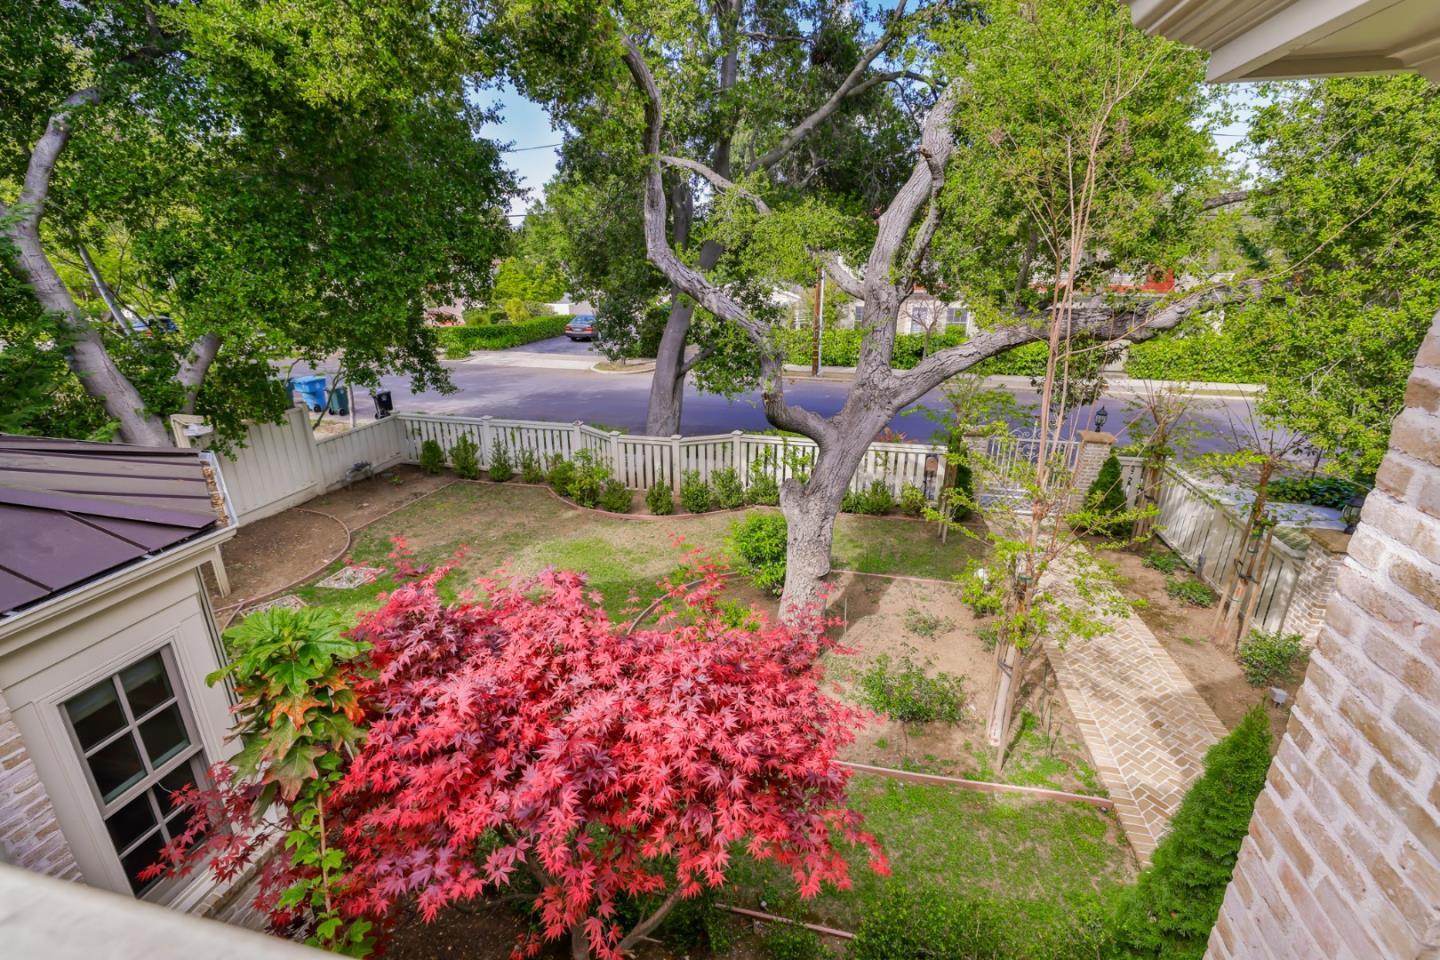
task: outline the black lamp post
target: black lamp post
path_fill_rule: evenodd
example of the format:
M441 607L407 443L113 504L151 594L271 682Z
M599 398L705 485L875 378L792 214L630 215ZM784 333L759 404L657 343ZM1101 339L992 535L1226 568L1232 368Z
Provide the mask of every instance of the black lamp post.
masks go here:
M1364 492L1358 492L1351 496L1341 511L1341 518L1346 524L1345 533L1353 533L1360 519L1366 496Z
M1102 405L1096 412L1094 418L1095 427L1097 431L1102 430L1109 416L1107 409Z

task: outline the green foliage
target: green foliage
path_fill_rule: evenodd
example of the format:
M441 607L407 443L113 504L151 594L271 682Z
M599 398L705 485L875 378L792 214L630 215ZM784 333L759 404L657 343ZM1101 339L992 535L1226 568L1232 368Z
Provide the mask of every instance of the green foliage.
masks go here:
M1271 362L1254 344L1239 338L1227 327L1217 332L1206 324L1188 325L1133 345L1128 349L1125 367L1126 375L1133 378L1182 382L1260 383L1265 380Z
M547 481L547 473L543 466L537 453L533 450L523 449L519 459L520 474L522 482L529 484L539 484Z
M1142 562L1144 566L1158 571L1169 576L1184 566L1178 555L1165 550L1152 548L1147 553Z
M116 425L93 398L89 397L66 363L64 350L69 338L54 316L42 313L31 294L8 270L0 270L0 382L5 384L6 401L0 409L0 433L22 434L96 440L110 440Z
M675 505L673 493L670 486L662 480L657 480L647 489L645 498L646 506L651 514L660 516L673 514Z
M784 516L778 513L754 513L742 520L732 523L728 544L742 571L748 574L756 587L775 596L779 595L783 587L786 572L787 526Z
M1205 772L1189 789L1167 835L1154 854L1152 864L1119 898L1113 924L1115 939L1112 955L1119 960L1150 958L1199 958L1203 955L1242 842L1247 834L1255 802L1264 785L1271 758L1270 724L1262 706L1252 709L1229 735L1210 749L1205 758Z
M839 508L840 512L851 513L859 513L862 500L862 495L859 491L851 490L847 490L843 496Z
M1336 477L1316 476L1317 477L1271 479L1266 486L1267 500L1274 502L1306 504L1342 510L1353 496L1364 493L1365 489L1357 484Z
M1090 516L1086 518L1092 531L1103 536L1127 536L1132 523L1124 486L1121 480L1121 467L1117 456L1112 452L1103 463L1097 476L1086 493L1086 508Z
M1187 578L1183 579L1172 579L1167 584L1166 589L1169 596L1187 605L1199 607L1212 607L1217 600L1217 596L1211 588L1198 579Z
M906 610L905 623L906 629L913 634L926 638L932 638L953 628L955 624L950 620L912 607Z
M872 709L904 723L944 722L957 723L963 719L965 702L964 677L942 672L932 677L908 656L902 656L894 665L888 655L880 655L858 676L857 685L862 701Z
M899 503L899 510L905 515L911 517L921 517L929 505L924 493L919 487L906 482L902 487Z
M693 513L706 512L713 508L715 500L711 487L702 477L698 470L684 471L681 478L680 499L682 507L687 511Z
M733 468L724 468L713 473L711 479L716 504L721 509L733 509L744 505L746 498L745 491L738 474Z
M779 505L779 485L773 474L769 470L764 468L756 460L751 467L749 486L746 491L746 501L751 504L775 506Z
M1256 629L1240 644L1239 659L1247 680L1252 686L1259 687L1291 683L1295 678L1297 666L1305 661L1306 653L1301 636L1296 634L1269 633Z
M507 446L504 442L497 442L491 454L491 461L487 474L489 481L502 483L514 478L515 472Z
M999 932L1005 923L985 901L957 897L942 888L928 885L915 888L892 883L883 899L871 906L864 915L848 955L851 960L914 960L921 957L970 958L996 960L1002 956L1002 939Z
M629 513L632 502L630 491L623 482L612 477L606 481L601 491L598 504L601 509L615 513Z
M561 492L582 506L593 508L599 506L606 486L612 477L612 470L593 449L580 449L576 454L567 484ZM552 467L552 483L555 482Z
M478 444L466 433L460 437L450 449L449 454L450 462L455 471L461 478L471 480L479 479L480 473Z
M857 505L857 512L869 515L884 515L893 511L897 504L888 484L882 480L874 480L865 491L861 493Z
M422 471L429 475L438 475L443 471L445 464L445 453L438 440L432 438L423 440L420 451L419 464Z
M781 923L770 923L761 938L761 948L768 960L821 960L829 955L817 934L807 928L795 924Z
M548 315L524 319L520 321L478 326L442 327L437 332L440 343L447 355L463 357L476 350L501 350L563 335L564 327L570 318L560 315Z
M562 496L569 496L572 482L575 474L575 464L561 456L557 455L551 455L546 477L546 481L556 493Z

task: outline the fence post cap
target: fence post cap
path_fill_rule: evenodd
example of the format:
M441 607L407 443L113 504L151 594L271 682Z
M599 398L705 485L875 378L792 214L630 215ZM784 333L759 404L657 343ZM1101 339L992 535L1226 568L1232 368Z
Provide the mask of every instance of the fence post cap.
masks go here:
M683 439L683 435L678 433L670 435L670 439L674 440L678 440Z
M1081 430L1076 433L1083 443L1091 443L1107 445L1115 443L1116 435L1106 432L1085 430Z
M613 437L617 437L621 435L621 431L613 429L608 431L609 435Z
M742 436L745 432L739 429L731 430L732 435L737 436Z
M490 420L492 419L492 415L482 415L480 419L485 420Z

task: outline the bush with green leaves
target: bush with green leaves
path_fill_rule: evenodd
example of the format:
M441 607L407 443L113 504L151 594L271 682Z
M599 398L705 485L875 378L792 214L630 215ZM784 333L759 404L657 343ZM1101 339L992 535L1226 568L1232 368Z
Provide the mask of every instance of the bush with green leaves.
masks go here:
M858 513L870 515L885 515L894 510L897 504L888 484L884 480L872 480L870 485L860 494L858 504Z
M902 487L899 503L899 508L902 514L912 517L919 517L923 515L929 503L923 491L912 484L906 483Z
M517 322L480 324L438 328L436 335L447 356L467 356L473 350L501 350L540 340L562 336L569 318L565 316L549 315L531 318L525 318Z
M1352 497L1365 492L1363 487L1341 478L1319 476L1313 477L1271 479L1267 485L1267 499L1276 502L1306 504L1340 510L1344 508Z
M761 948L768 960L821 960L829 955L819 937L816 933L805 927L795 924L777 922L769 924L761 938Z
M611 478L605 484L601 491L599 501L599 507L604 510L615 513L628 513L631 508L632 499L629 489L619 479Z
M1169 596L1187 605L1199 607L1212 607L1217 599L1215 592L1207 585L1197 579L1186 578L1184 579L1173 579L1168 582L1166 589Z
M473 438L466 434L460 437L450 449L449 454L450 461L457 475L464 479L471 480L478 480L480 475L479 454L479 448Z
M421 470L428 475L438 475L443 471L446 462L445 453L439 442L432 438L423 441L420 448L419 465Z
M720 509L734 509L744 505L745 501L745 491L738 474L733 468L725 468L714 472L711 480L715 502Z
M513 478L515 471L507 447L502 441L495 445L491 455L491 463L487 473L488 479L494 482L506 482Z
M1111 926L1114 943L1105 956L1125 960L1202 957L1249 825L1257 797L1262 790L1271 760L1270 721L1262 706L1252 709L1230 734L1207 751L1204 773L1190 788L1172 822L1171 829L1153 855L1151 866L1118 899Z
M1300 634L1270 633L1253 629L1239 647L1239 659L1247 681L1253 686L1258 687L1289 683L1296 679L1297 667L1308 657Z
M702 513L712 509L714 498L712 488L702 477L699 471L691 470L683 472L681 480L680 499L682 507L687 511L693 513Z
M942 672L932 677L907 655L893 662L889 656L882 654L860 673L857 684L861 699L872 709L903 723L947 722L956 723L962 719L965 702L964 677Z
M1177 555L1164 550L1152 548L1146 555L1142 562L1144 566L1158 571L1167 575L1173 574L1184 565Z
M974 488L973 471L968 459L969 453L963 433L952 430L947 443L948 456L952 485L947 492L950 506L950 518L952 522L962 522L969 518L974 511Z
M651 514L659 516L669 515L674 512L674 497L670 486L662 480L656 480L646 491L645 500L646 506Z
M1007 921L995 915L988 902L958 897L952 891L932 886L910 886L890 882L884 895L866 909L847 954L848 960L915 960L923 957L946 958L998 958L1003 956L1000 931Z
M749 504L775 506L779 504L779 484L774 475L774 457L768 450L751 462L749 470L749 482L746 492L746 499Z
M568 496L575 471L575 466L573 462L558 455L551 455L546 476L546 481L556 493L562 496Z
M601 497L606 485L612 479L612 470L594 450L582 449L577 452L572 464L572 469L564 492L579 505L591 508L599 506Z
M757 588L778 597L783 587L786 570L787 528L784 516L778 513L764 512L752 514L744 519L732 523L729 541L730 550L737 559L737 566L750 577Z
M843 497L839 508L841 512L850 513L859 513L862 501L862 495L859 491L847 490Z
M1128 537L1132 526L1130 518L1127 497L1121 474L1121 466L1117 456L1112 452L1103 463L1097 476L1089 488L1085 497L1086 523L1092 533L1108 537Z
M529 484L538 484L545 483L547 479L547 473L540 460L539 456L532 450L522 450L519 460L520 473L522 482Z

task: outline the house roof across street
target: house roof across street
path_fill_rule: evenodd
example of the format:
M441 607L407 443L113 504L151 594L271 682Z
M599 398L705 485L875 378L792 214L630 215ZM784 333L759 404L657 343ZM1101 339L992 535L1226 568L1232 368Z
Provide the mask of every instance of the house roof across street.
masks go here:
M195 450L0 435L0 617L214 529L219 523L201 458Z

